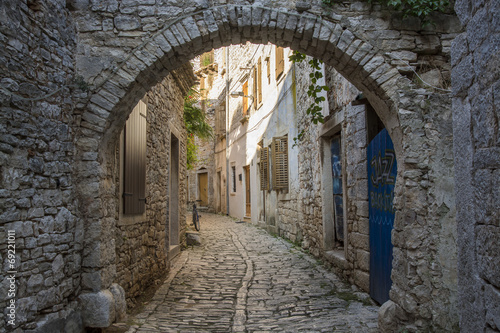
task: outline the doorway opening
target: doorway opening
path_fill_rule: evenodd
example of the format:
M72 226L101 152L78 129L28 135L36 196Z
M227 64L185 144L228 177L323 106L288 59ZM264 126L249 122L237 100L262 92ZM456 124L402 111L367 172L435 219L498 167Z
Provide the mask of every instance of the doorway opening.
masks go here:
M179 189L180 185L179 180L179 139L173 134L171 134L170 161L170 181L169 183L170 187L169 204L169 219L168 223L169 225L169 232L168 236L169 240L166 244L169 244L169 256L175 256L179 251L180 230L179 215Z
M198 175L198 200L200 200L199 205L199 206L206 207L208 206L208 173L206 172L199 172Z
M245 218L251 218L251 196L250 177L250 166L246 166L244 167L245 181L245 194L246 200Z

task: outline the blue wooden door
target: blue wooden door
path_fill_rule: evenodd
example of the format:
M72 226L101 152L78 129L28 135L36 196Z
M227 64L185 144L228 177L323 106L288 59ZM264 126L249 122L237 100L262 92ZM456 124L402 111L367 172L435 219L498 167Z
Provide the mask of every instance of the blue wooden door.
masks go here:
M393 198L394 200L394 189L397 171L397 166L393 143L386 129L383 129L370 143L367 150L369 190L369 234L370 248L370 296L379 303L381 304L389 299L389 293L392 283L391 277L392 263L392 252L391 231L393 227L394 217Z

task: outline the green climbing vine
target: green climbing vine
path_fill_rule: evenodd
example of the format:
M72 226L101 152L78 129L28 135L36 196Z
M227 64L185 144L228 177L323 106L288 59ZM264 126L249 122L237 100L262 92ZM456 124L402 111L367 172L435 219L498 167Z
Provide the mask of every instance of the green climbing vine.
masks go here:
M311 66L312 71L309 75L311 82L308 88L307 95L312 98L312 102L305 113L311 117L311 122L315 124L322 123L324 122L321 103L326 100L324 96L318 96L323 91L327 91L330 89L325 85L320 85L317 81L324 77L321 68L322 61L314 58L308 61L310 68ZM293 54L288 58L294 63L300 63L306 59L306 55L297 51L293 51ZM293 138L295 147L303 138L306 131L303 128L299 133L297 137Z
M213 137L213 130L206 120L206 114L199 108L195 105L199 102L200 95L198 91L192 88L184 99L184 121L187 131L187 168L192 169L197 160L197 147L195 141L195 136L201 139L208 139Z
M376 1L380 3L384 4L393 9L399 11L403 13L404 17L412 16L420 18L422 20L423 26L431 22L427 18L430 13L435 12L444 12L448 8L450 4L450 0L368 0L368 2L372 2ZM339 0L321 0L326 5L331 6Z

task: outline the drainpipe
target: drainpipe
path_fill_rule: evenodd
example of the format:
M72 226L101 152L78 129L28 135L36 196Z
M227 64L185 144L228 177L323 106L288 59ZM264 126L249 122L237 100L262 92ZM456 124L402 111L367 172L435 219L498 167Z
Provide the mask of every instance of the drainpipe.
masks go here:
M226 107L225 118L226 124L226 209L228 217L229 215L229 126L228 122L229 118L229 103L230 91L229 93L230 86L229 75L230 71L229 64L229 46L227 46L226 49Z

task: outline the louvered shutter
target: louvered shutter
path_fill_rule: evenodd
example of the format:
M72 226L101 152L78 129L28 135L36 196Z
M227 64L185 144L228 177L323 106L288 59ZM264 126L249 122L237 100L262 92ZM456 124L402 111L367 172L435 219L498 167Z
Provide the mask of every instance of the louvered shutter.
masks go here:
M253 81L253 99L254 109L257 109L259 101L258 98L258 83L257 85L258 79L258 68L254 68Z
M259 169L260 173L260 189L263 190L269 190L269 148L267 147L262 147L260 151L260 165Z
M134 109L126 123L124 133L124 159L123 208L125 214L142 214L145 210L146 169L146 103L140 102Z
M260 104L262 101L262 62L260 57L258 60L258 66L256 78L257 78L257 104Z
M247 96L248 96L248 81L246 81L243 85L243 96L244 94L243 101L243 116L249 115L248 114L248 97L244 97Z
M273 138L272 151L273 176L272 181L273 189L288 189L288 136Z
M276 80L280 79L279 78L282 74L284 70L284 49L281 47L277 47L276 50Z

